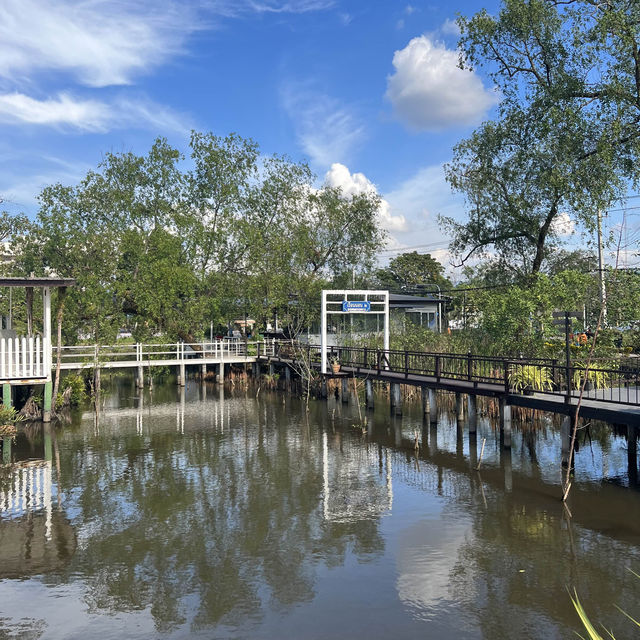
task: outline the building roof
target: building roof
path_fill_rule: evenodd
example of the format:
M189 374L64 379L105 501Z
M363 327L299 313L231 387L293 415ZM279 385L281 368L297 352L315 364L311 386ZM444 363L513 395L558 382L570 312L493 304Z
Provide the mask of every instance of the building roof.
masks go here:
M435 295L419 296L390 293L389 296L389 308L410 308L436 304L442 304L446 302L446 300Z
M26 278L16 277L2 277L0 280L0 287L47 287L52 288L72 286L75 286L75 279L51 277L30 277Z

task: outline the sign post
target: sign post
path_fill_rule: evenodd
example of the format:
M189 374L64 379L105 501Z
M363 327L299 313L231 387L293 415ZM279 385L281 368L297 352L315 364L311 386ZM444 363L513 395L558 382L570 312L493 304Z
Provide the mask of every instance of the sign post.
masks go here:
M327 336L328 332L327 319L328 315L340 315L359 314L383 316L384 324L384 332L385 368L388 368L389 333L389 292L385 290L322 290L321 330L321 374L327 374Z
M565 403L569 403L571 396L571 378L570 345L570 334L572 318L583 319L584 321L584 316L581 312L559 311L553 311L553 325L564 327L565 335L565 373L567 389L566 387Z

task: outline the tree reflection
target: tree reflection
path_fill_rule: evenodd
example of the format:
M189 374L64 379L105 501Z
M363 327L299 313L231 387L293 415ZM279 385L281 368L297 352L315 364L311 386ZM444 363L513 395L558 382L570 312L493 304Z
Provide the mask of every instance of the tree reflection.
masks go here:
M82 545L69 571L84 573L88 586L86 598L90 610L130 611L150 608L157 630L166 632L188 623L193 631L219 625L234 625L263 615L265 608L280 610L314 599L317 564L321 562L329 566L343 563L348 550L365 562L381 554L384 544L378 530L378 510L367 511L344 522L326 522L323 513L323 462L322 435L316 428L310 433L303 416L276 403L226 399L224 430L208 425L208 416L190 415L190 403L184 418L184 435L175 430L175 410L150 409L147 424L123 412L105 416L97 432L61 433L63 471L67 485L74 488L67 501L81 511L77 518ZM375 465L371 474L360 477L364 490L374 497L383 481ZM334 464L362 443L330 443ZM209 402L209 412L219 409Z

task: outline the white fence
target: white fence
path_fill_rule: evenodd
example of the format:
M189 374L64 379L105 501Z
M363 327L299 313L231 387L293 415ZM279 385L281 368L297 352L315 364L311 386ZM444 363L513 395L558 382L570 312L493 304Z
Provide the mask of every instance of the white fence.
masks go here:
M62 346L60 355L62 369L72 369L94 367L109 368L124 367L173 365L188 364L251 361L257 357L274 355L275 341L271 340L259 342L255 341L248 342L240 340L217 340L212 342L190 343L179 342L166 344L154 343L149 344L139 343L108 345L88 345ZM53 363L57 358L57 349L55 346L52 351Z
M28 337L0 338L0 380L18 380L46 378L49 374L49 353L45 346L46 340L34 336Z

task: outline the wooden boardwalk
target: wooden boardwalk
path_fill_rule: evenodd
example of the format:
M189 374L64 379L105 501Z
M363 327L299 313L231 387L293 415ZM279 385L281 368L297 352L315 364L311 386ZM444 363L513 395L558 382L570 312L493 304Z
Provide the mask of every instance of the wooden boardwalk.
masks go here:
M518 406L571 416L575 414L579 397L579 391L574 389L569 392L561 391L552 393L536 392L525 394L515 392L504 380L495 376L491 381L488 375L468 376L463 377L459 370L454 371L442 370L438 371L439 375L410 371L409 366L398 371L393 368L394 360L390 359L389 368L360 366L356 364L343 364L339 375L392 384L402 384L452 392L472 396L482 396L500 399L507 405ZM583 418L640 427L640 388L634 379L634 384L585 391L580 407L580 414ZM295 365L295 361L286 350L276 348L274 355L260 358L268 362L285 364L289 366ZM448 354L438 354L438 357L447 358L458 357L462 360L467 360L467 356L452 356ZM320 367L319 361L312 361L312 366L318 371ZM405 355L401 360L405 363L410 359ZM524 366L517 361L514 366Z

